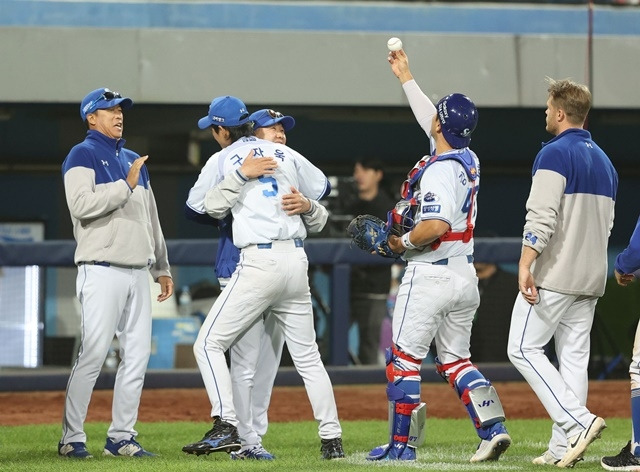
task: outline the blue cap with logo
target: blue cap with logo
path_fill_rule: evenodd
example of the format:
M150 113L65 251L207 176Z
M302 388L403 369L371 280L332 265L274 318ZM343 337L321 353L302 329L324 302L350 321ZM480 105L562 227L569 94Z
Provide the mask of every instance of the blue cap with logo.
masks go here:
M441 125L443 134L447 142L454 148L460 149L468 146L471 140L471 134L477 125L478 119L478 112L474 103L465 95L458 93L454 93L444 97L437 103L436 108Z
M86 116L89 114L94 112L99 109L106 109L111 108L119 104L123 110L133 107L133 102L130 98L122 97L120 93L112 91L107 88L100 88L95 90L94 90L85 96L80 105L80 115L83 121L86 121Z
M277 123L281 123L286 133L295 126L295 120L293 117L284 115L282 113L269 109L262 109L253 113L249 118L249 120L254 122L254 129L272 126Z
M201 118L198 122L199 129L205 129L213 125L228 127L233 127L243 125L249 121L249 114L244 103L238 98L231 96L222 96L216 98L211 102L207 116Z

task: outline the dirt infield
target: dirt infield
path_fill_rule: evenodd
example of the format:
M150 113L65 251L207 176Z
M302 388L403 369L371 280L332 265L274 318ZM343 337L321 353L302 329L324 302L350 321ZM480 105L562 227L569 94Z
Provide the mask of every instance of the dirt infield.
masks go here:
M139 421L145 422L164 421L209 421L210 404L204 389L144 389L139 412ZM60 422L63 408L64 392L44 392L0 393L0 425L12 425L54 423ZM372 419L387 419L386 385L334 386L340 419L345 420ZM594 381L590 383L588 406L591 411L603 417L630 417L630 389L628 380ZM522 382L495 382L499 394L508 418L547 418L546 412L527 384ZM276 387L273 392L269 414L270 421L276 422L289 421L314 420L304 387ZM466 418L466 411L449 386L444 383L424 383L422 387L422 399L427 403L428 416L442 418ZM112 390L95 390L86 421L110 421Z

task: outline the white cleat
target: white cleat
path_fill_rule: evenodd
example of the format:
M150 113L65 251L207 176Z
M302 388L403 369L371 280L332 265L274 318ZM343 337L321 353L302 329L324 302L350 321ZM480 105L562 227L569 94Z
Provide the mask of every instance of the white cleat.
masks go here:
M581 460L588 446L595 440L601 437L602 431L607 427L604 419L600 417L596 417L587 428L580 433L569 438L568 437L567 451L561 460L556 465L562 468L570 468L574 466L576 462Z
M470 460L472 463L476 462L497 461L502 454L504 453L511 444L511 439L509 435L505 433L501 434L498 434L490 440L482 440L477 450Z
M548 449L542 455L537 457L532 460L532 463L536 465L556 465L560 460L555 458Z

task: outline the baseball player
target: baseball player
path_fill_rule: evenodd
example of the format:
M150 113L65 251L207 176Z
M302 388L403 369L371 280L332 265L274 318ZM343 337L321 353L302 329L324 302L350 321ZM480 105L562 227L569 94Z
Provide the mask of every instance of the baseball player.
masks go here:
M629 369L631 381L631 408L632 430L631 440L622 449L617 456L606 456L601 459L601 466L607 470L640 470L640 322L636 331L633 349L633 357ZM627 286L640 276L640 217L628 245L616 258L614 275L618 284L622 286Z
M268 428L268 410L273 384L279 367L284 340L282 330L277 326L274 316L264 316L264 322L255 322L231 347L231 373L235 404L238 420L238 429L243 447L230 455L234 459L244 459L271 460L275 457L262 446L262 439ZM226 287L231 274L235 271L239 257L240 250L234 246L231 236L231 216L219 221L208 216L204 210L204 198L218 164L219 151L211 157L204 166L196 183L190 192L185 208L185 212L188 218L208 224L220 223L220 235L215 268L221 288ZM249 118L256 136L277 143L286 144L286 131L292 129L296 121L291 117L269 109L263 109L252 114ZM317 224L324 226L328 217L328 212L322 205L308 200L298 191L283 196L283 205L292 205L289 214L301 214L307 229ZM246 175L251 174L247 167L252 158L246 160L240 170ZM232 143L224 142L225 147ZM215 110L219 115L222 110Z
M219 175L225 177L207 192L204 204L206 212L219 220L231 212L234 244L241 250L239 263L228 284L214 304L204 323L194 346L194 351L212 406L213 428L198 442L184 446L183 451L199 455L219 451L235 451L241 448L237 427L238 421L234 405L231 377L224 361L224 353L245 330L261 319L263 313L268 310L283 331L294 364L304 380L315 417L319 422L322 458L329 459L344 457L341 439L341 431L331 383L322 363L316 343L307 271L308 263L302 244L307 232L302 218L296 214L289 214L298 203L282 198L297 189L316 200L328 193L329 185L325 175L301 155L284 145L260 139L245 132L245 136L234 136L233 143L222 150L218 158ZM230 110L222 116L212 104L209 114L198 122L201 129L211 126L215 139L220 143L220 133L228 132L221 123L242 125L249 120L241 100L233 99L237 106L234 116ZM247 161L267 162L267 167L262 174L245 174L242 168Z
M77 244L74 260L78 268L76 290L81 306L81 346L70 376L66 393L62 435L58 448L59 455L74 458L91 458L86 448L86 436L83 427L94 386L114 336L119 340L121 361L117 370L114 389L112 417L103 455L120 456L153 456L136 441L135 425L142 388L151 348L151 297L149 283L149 271L161 287L160 303L174 293L165 243L145 162L149 156L142 157L123 146L123 110L133 106L132 100L103 87L90 92L82 101L79 114L89 127L85 140L71 149L62 166L66 199L70 212Z
M388 54L392 70L399 79L414 113L433 145L432 155L423 157L411 171L402 188L401 208L410 208L403 215L403 225L407 231L401 237L390 235L387 243L393 252L403 254L407 264L397 296L393 317L392 345L387 351L387 394L390 404L390 437L388 443L373 449L368 456L368 460L416 460L416 447L424 438L424 403L420 402L421 362L427 356L431 342L435 339L437 370L451 385L465 405L480 441L470 462L496 461L510 445L511 439L503 423L505 415L495 389L471 362L469 347L473 318L479 303L478 282L473 264L473 232L477 211L477 196L480 175L478 158L468 147L478 119L477 109L469 98L459 93L450 94L440 100L435 107L412 78L406 53L401 50Z
M530 194L526 204L527 212L518 274L519 294L513 307L508 346L508 357L530 385L554 422L548 450L532 461L536 464L555 464L560 467L571 467L580 460L589 444L599 437L606 425L604 419L592 414L586 407L588 380L587 372L590 350L590 335L597 299L604 294L607 270L607 242L613 223L618 176L608 157L583 128L591 103L591 94L586 86L567 80L556 81L548 78L549 87L546 114L546 130L555 137L544 145L534 160ZM554 338L559 368L554 367L542 350Z

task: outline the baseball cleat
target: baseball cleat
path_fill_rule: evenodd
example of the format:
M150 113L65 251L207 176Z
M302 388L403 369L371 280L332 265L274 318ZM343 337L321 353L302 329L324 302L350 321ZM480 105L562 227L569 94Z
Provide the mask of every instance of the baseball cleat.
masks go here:
M107 438L103 453L104 456L113 456L136 457L155 457L156 455L143 449L143 448L133 437L129 440L123 440L116 442L111 438Z
M323 459L335 459L344 458L345 456L342 444L342 441L340 437L330 439L321 439L321 454Z
M508 448L511 444L511 439L509 435L505 433L494 435L490 440L482 439L474 455L471 457L470 462L474 463L476 462L497 461L500 457Z
M63 457L79 459L89 459L94 457L86 450L86 444L82 442L73 442L65 444L58 443L58 452L59 456Z
M532 460L532 463L536 465L556 465L560 460L555 458L548 449L541 455L537 457Z
M634 455L631 451L631 441L629 441L625 447L623 447L619 454L615 456L606 456L601 458L601 465L604 469L612 471L631 471L640 472L640 457Z
M186 453L198 455L207 454L214 452L225 452L230 453L241 449L241 444L237 428L231 424L224 421L218 417L214 419L213 427L204 435L203 439L195 443L184 446L181 450Z
M274 460L275 456L270 453L260 444L258 445L252 446L240 449L239 451L231 453L231 459L236 460L252 459L255 460Z
M607 427L604 419L600 417L595 417L589 426L580 433L568 438L567 451L561 460L556 465L562 468L569 468L574 467L575 463L581 460L588 446L595 440L601 437L602 431Z
M416 448L408 445L405 443L395 443L393 448L388 443L377 447L371 450L366 458L368 460L383 460L416 461Z

